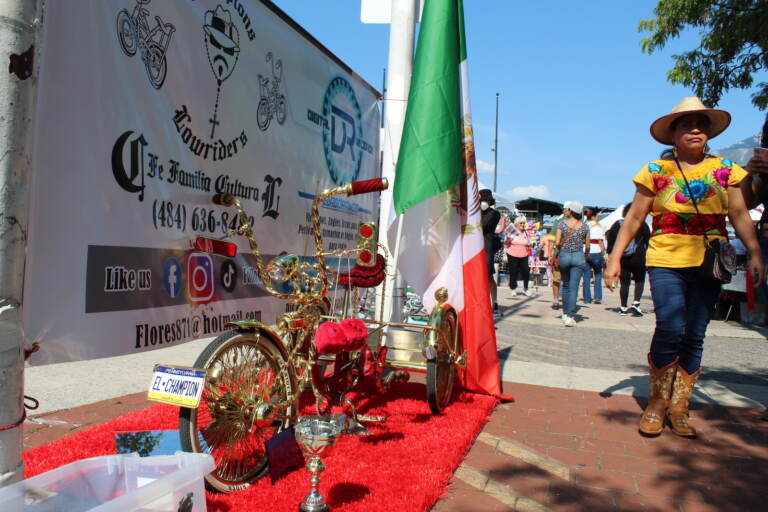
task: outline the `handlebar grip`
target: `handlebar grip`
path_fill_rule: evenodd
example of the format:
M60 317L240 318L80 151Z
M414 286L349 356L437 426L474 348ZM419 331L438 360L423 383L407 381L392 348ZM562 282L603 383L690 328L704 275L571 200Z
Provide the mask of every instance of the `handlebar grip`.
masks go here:
M350 182L351 192L347 195L356 195L374 192L379 192L388 189L388 180L385 178L375 178L373 179Z
M215 205L224 206L232 206L235 199L233 195L225 193L218 193L213 196L212 201Z

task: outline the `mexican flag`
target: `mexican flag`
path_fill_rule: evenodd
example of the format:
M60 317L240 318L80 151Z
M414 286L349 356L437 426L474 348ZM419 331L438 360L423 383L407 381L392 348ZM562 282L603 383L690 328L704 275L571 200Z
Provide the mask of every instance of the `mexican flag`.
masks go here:
M410 286L423 297L425 306L429 309L435 305L434 292L441 287L448 288L448 301L459 313L459 326L467 356L467 364L463 385L467 389L501 397L500 375L480 215L478 186L470 108L462 0L427 0L424 6L393 189L393 200L396 213L403 216L399 247L396 243L398 220L392 222L388 230L389 246L399 250L398 268Z

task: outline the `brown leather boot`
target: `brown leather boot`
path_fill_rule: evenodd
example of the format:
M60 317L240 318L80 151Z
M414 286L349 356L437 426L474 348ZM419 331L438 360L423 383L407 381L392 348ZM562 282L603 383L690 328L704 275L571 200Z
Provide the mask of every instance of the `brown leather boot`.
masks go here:
M657 435L661 433L663 429L665 416L672 391L673 383L678 362L678 358L664 367L659 368L655 367L651 359L650 354L648 354L648 358L650 374L650 391L649 402L642 416L639 427L640 432L647 435Z
M697 437L696 429L690 424L689 417L689 400L696 382L701 372L701 368L692 374L688 374L683 368L678 366L674 381L672 393L667 412L668 419L675 434L685 437Z

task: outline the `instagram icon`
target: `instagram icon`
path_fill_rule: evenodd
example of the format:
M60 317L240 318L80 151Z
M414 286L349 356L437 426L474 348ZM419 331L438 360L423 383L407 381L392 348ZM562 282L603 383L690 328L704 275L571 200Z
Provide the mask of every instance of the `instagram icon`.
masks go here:
M189 255L187 262L187 271L188 289L189 297L192 302L206 302L211 300L214 293L213 262L211 256L205 253L193 253Z

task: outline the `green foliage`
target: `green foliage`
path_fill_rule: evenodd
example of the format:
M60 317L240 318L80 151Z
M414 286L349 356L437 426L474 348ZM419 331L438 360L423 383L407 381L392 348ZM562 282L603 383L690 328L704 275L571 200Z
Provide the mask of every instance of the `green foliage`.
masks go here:
M642 20L639 25L639 31L650 33L641 42L642 51L649 54L663 48L669 40L678 37L684 29L698 29L700 36L699 48L674 56L674 66L667 74L668 81L693 87L699 97L709 106L716 106L724 93L731 88L745 89L753 86L753 75L762 70L768 70L768 0L659 0L654 10L655 18ZM768 108L768 82L756 83L757 91L752 97L753 103L761 110Z

